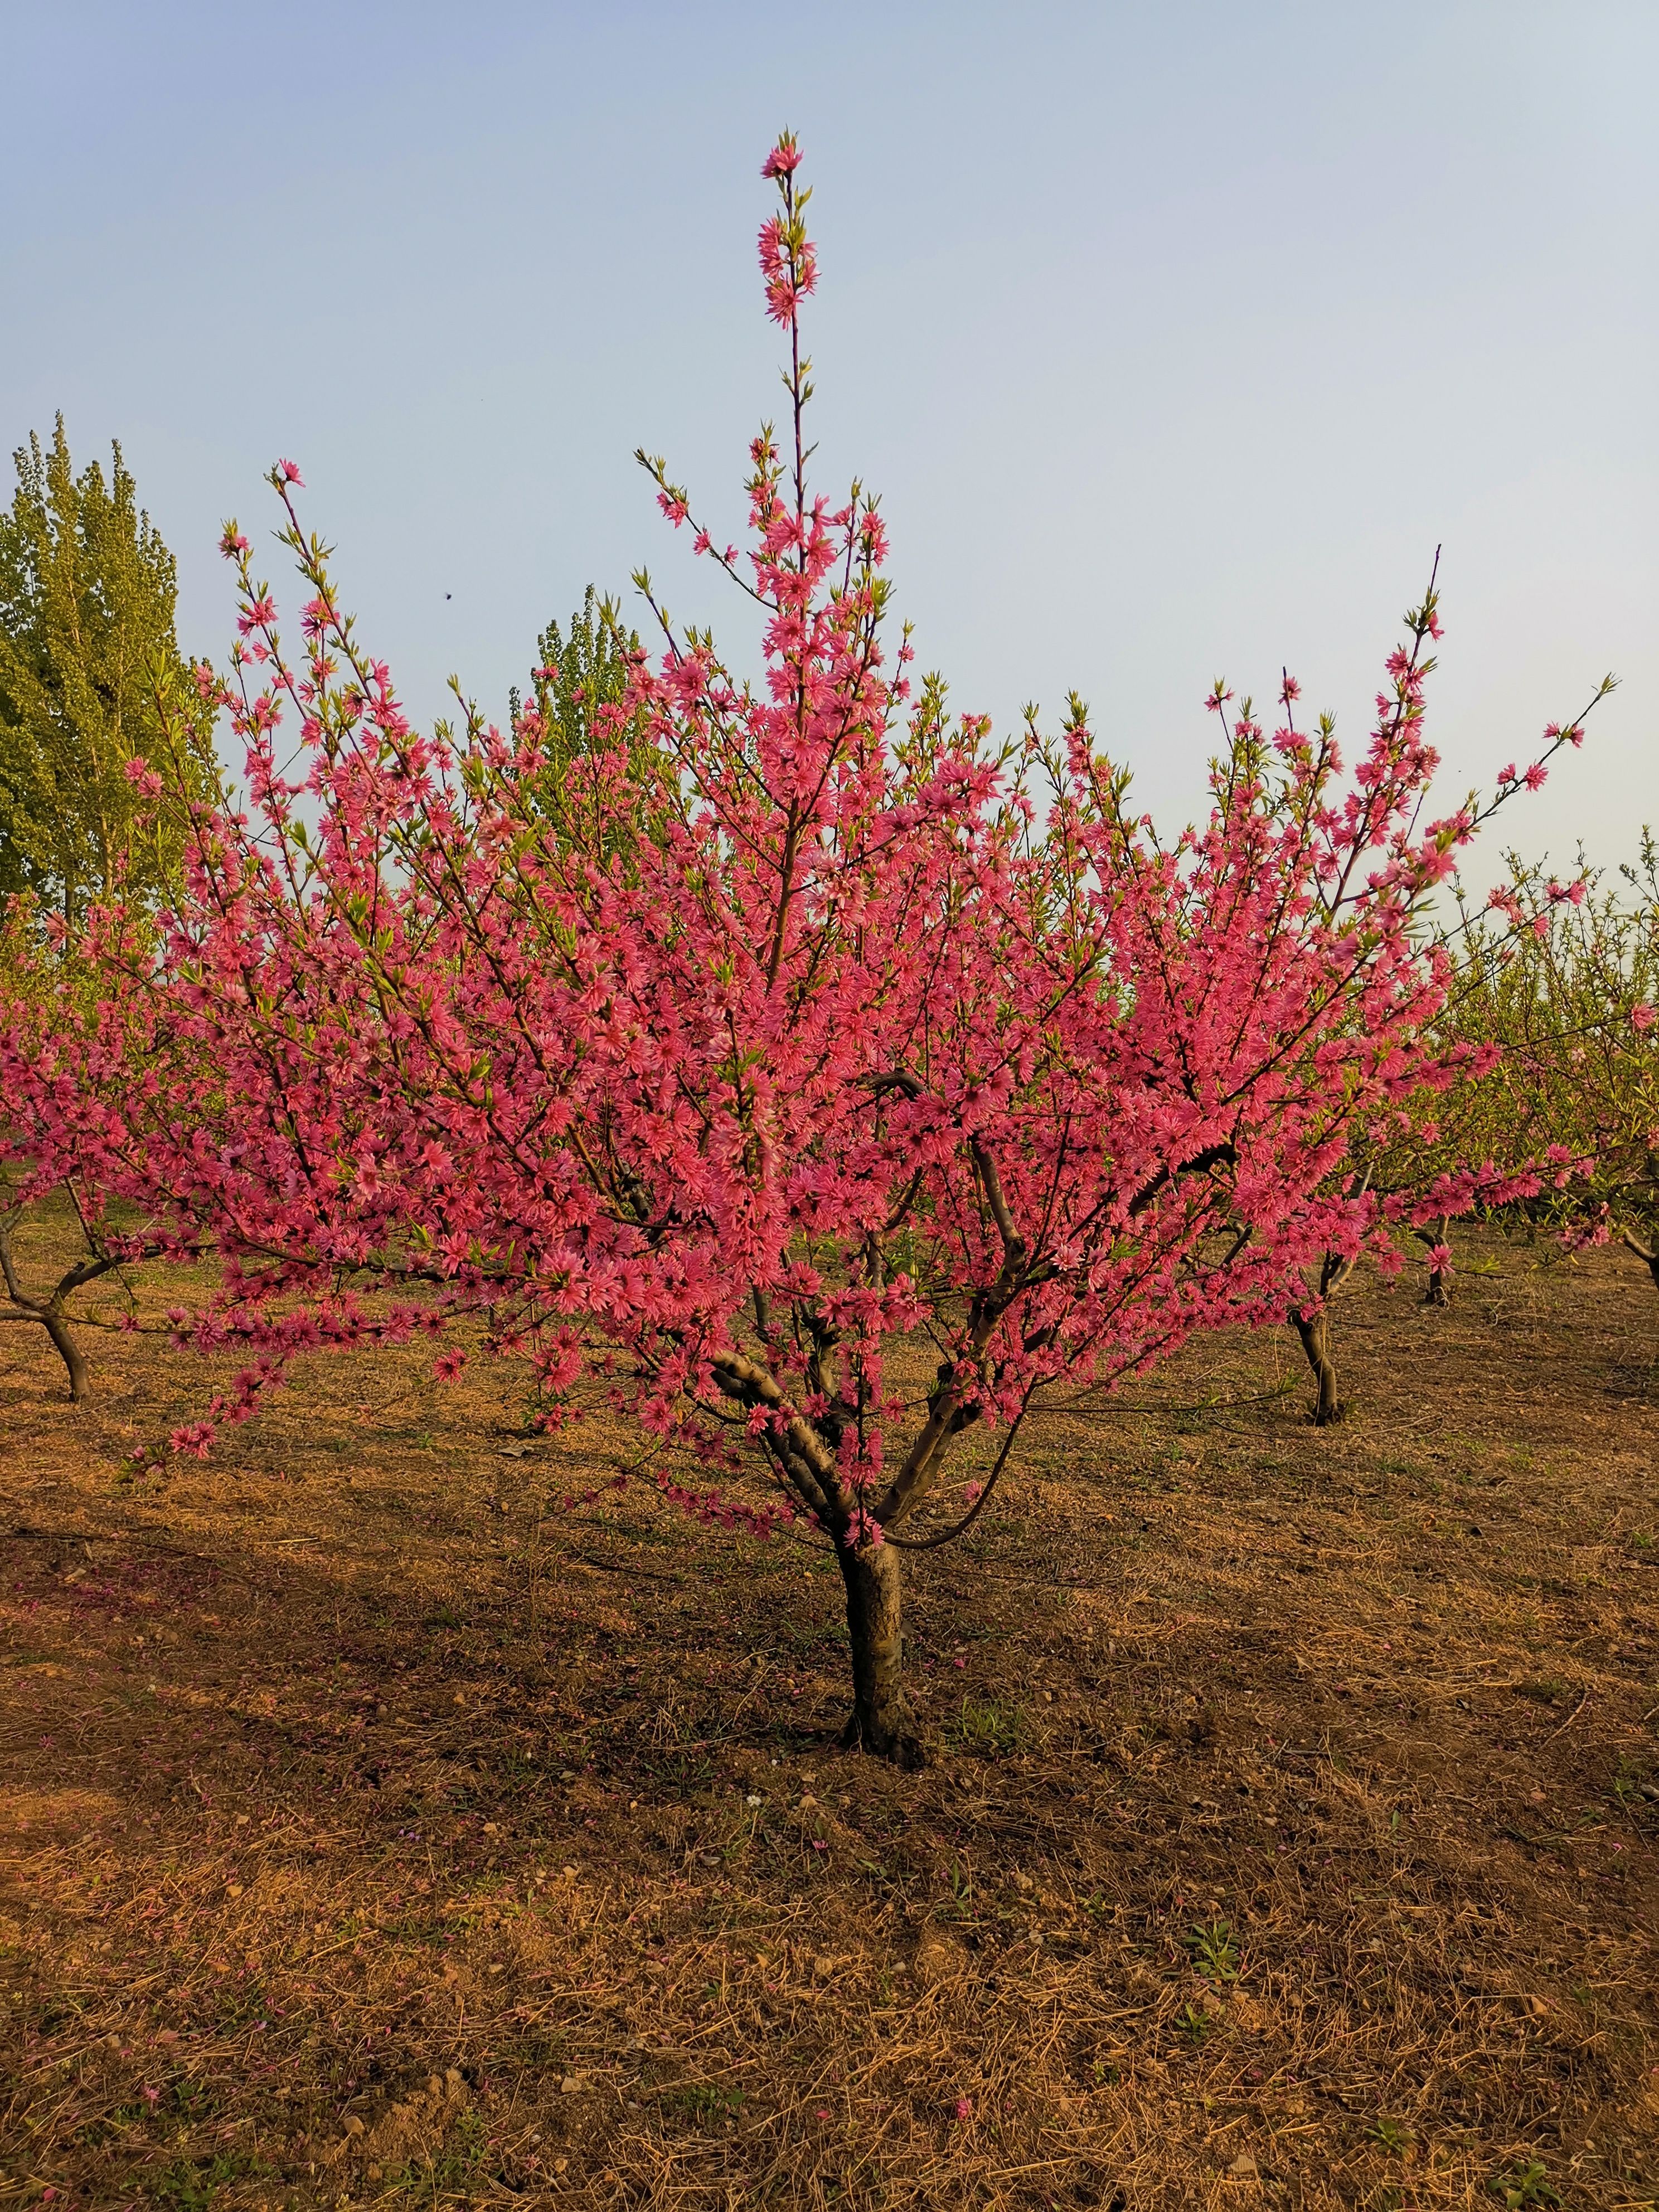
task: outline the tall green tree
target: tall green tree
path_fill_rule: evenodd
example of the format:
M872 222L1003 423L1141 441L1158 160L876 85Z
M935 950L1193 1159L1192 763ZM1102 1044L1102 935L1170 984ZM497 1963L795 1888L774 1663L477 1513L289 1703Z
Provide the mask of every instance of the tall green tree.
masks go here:
M514 730L534 729L544 746L544 765L538 779L538 803L550 822L571 829L570 809L585 815L585 781L570 776L573 764L594 751L626 750L632 769L647 750L641 713L620 721L615 711L626 704L630 664L641 651L637 634L623 627L618 603L590 586L566 629L553 618L540 635L528 702L514 686L509 693L509 720ZM607 854L626 860L635 836L649 832L647 815L638 808L625 830L618 820L606 835Z
M162 746L161 700L191 701L195 691L175 637L175 561L137 499L135 483L116 443L108 477L96 461L76 474L60 414L49 452L34 434L14 453L17 485L10 509L0 514L0 896L27 890L73 926L124 878L130 896L153 900L177 854L177 830L143 799L126 771L133 757L149 759ZM192 782L210 776L210 745L179 765Z
M599 709L620 704L625 697L629 656L640 649L637 635L622 627L620 605L608 596L600 599L591 584L586 590L582 608L572 615L568 630L552 619L538 640L538 665L532 675L532 702L545 726L551 758L558 767L599 744L615 745L616 736L595 731ZM510 693L510 719L516 725L525 703L516 687Z

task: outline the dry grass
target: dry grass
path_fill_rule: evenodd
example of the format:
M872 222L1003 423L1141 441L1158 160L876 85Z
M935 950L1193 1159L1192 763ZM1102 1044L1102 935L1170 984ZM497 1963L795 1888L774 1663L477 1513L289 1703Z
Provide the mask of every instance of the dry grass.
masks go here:
M1340 1431L1307 1428L1291 1339L1210 1344L1159 1388L1176 1404L1296 1381L1297 1395L1221 1410L1052 1419L974 1540L920 1562L911 1584L912 1663L945 1755L917 1778L833 1751L846 1691L834 1567L795 1547L702 1535L629 1489L568 1515L544 1506L602 1480L627 1443L599 1429L522 1451L499 1371L439 1391L419 1358L319 1364L216 1462L155 1486L122 1485L120 1455L202 1403L202 1370L145 1336L91 1339L99 1398L74 1415L46 1344L14 1328L0 1341L0 1528L6 1532L0 1704L0 2200L76 2208L607 2203L673 2206L1438 2206L1534 2203L1632 2209L1659 2199L1655 1908L1659 1900L1659 1507L1651 1449L1659 1304L1637 1263L1611 1254L1552 1274L1493 1239L1448 1315L1359 1283L1338 1317L1338 1353L1360 1413Z

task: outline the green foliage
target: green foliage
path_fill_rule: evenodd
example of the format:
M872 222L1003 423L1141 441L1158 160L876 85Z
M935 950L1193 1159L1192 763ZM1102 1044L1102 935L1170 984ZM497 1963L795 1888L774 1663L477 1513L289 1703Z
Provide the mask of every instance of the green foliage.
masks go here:
M1506 2173L1492 2178L1487 2187L1509 2212L1527 2212L1527 2208L1559 2204L1562 2199L1547 2179L1547 2170L1540 2161L1534 2160L1515 2166Z
M208 2212L221 2191L240 2182L270 2175L273 2170L255 2154L223 2153L205 2160L177 2159L154 2176L149 2191L154 2201L171 2212Z
M1193 1927L1185 1940L1197 1972L1217 1984L1236 1980L1239 1968L1239 1954L1237 1940L1228 1921L1219 1917L1210 1924Z
M952 1733L963 1747L993 1757L1018 1750L1027 1739L1028 1730L1024 1713L1018 1706L968 1696L964 1698Z
M1502 1060L1486 1084L1461 1086L1444 1117L1471 1156L1507 1162L1541 1158L1553 1144L1589 1165L1560 1176L1524 1208L1528 1220L1540 1226L1587 1229L1599 1223L1648 1255L1659 1235L1659 847L1644 832L1638 865L1621 866L1616 886L1581 866L1583 896L1576 902L1551 885L1543 871L1514 863L1514 917L1465 917L1465 945L1448 1011L1448 1028L1461 1042L1500 1048Z
M148 903L165 882L179 846L176 811L154 818L125 770L130 758L152 759L165 750L161 706L166 701L205 738L206 722L176 641L174 560L136 498L136 487L116 445L108 480L96 462L76 475L60 416L49 453L34 434L14 456L18 481L10 511L0 515L0 896L25 890L74 924L125 875L130 894ZM211 775L210 743L182 765L185 790L204 794Z
M746 2092L719 2084L693 2084L668 2094L664 2102L690 2112L700 2120L709 2121L740 2116Z
M551 620L538 641L538 662L532 675L531 709L539 717L549 751L549 811L557 811L570 763L588 753L625 747L634 755L642 741L638 718L624 721L615 714L625 702L630 660L641 650L637 635L623 628L619 604L587 586L581 609L572 616L568 630ZM516 686L509 694L510 720L516 728L527 708Z

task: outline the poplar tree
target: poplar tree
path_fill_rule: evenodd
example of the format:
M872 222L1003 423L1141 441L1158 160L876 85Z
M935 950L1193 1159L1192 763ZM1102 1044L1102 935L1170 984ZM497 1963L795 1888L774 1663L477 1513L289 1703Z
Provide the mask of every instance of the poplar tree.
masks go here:
M126 769L135 757L149 760L162 744L163 708L189 704L195 690L175 636L176 571L173 557L137 500L118 442L113 445L108 477L96 460L76 475L60 413L49 452L34 434L14 455L17 484L9 511L0 512L0 896L27 891L76 927L90 906L125 880L127 896L151 903L177 858L177 832L151 813ZM210 776L210 746L182 766L195 783Z

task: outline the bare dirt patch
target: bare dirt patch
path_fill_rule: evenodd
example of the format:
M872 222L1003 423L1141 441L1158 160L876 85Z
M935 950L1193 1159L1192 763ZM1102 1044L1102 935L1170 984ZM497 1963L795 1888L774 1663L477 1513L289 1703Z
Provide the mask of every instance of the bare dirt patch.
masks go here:
M1449 1313L1360 1281L1341 1300L1335 1344L1352 1422L1314 1432L1291 1337L1212 1342L1156 1385L1161 1409L1050 1418L969 1540L915 1563L908 1665L943 1753L915 1777L835 1751L848 1686L835 1565L797 1545L706 1534L612 1477L638 1447L600 1425L525 1447L499 1370L441 1389L419 1357L320 1362L259 1421L162 1485L123 1479L122 1455L202 1408L204 1369L148 1336L89 1339L96 1396L72 1413L49 1346L20 1328L0 1340L0 2198L59 2207L605 2203L676 2206L1440 2206L1548 2203L1629 2211L1659 2198L1659 1492L1653 1453L1659 1298L1626 1255L1550 1271L1497 1238L1470 1238ZM160 1275L139 1292L149 1315L179 1292Z

